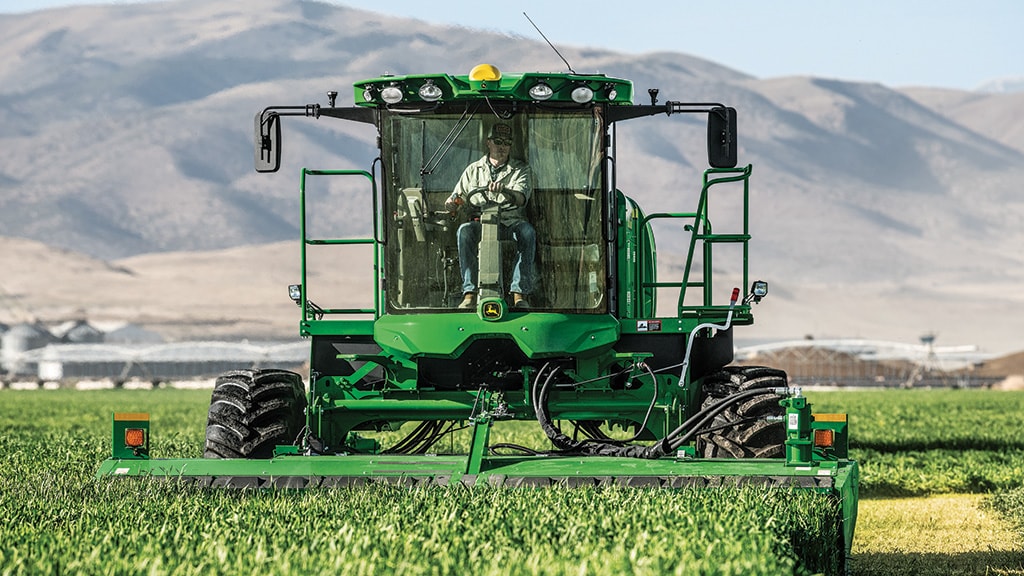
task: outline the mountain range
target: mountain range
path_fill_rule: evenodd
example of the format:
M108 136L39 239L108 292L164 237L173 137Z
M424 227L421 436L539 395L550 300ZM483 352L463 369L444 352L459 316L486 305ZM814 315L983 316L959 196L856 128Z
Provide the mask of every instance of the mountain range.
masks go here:
M368 168L376 154L374 130L327 119L291 119L285 123L285 157L280 173L260 176L252 170L252 116L267 105L326 104L326 91L339 91L339 106L352 104L352 82L389 73L466 72L485 61L507 71L564 71L564 64L545 42L486 30L444 26L307 0L171 1L74 7L0 16L0 247L6 267L0 279L0 322L21 313L50 318L72 314L149 323L176 339L204 335L268 337L294 333L297 312L282 292L298 271L298 174L300 168ZM638 102L654 87L664 100L723 102L738 109L740 162L753 164L751 272L771 284L769 297L757 307L758 323L739 339L760 340L792 338L857 337L913 342L926 333L937 335L937 344L974 344L994 354L1024 349L1024 117L1024 92L972 92L804 77L761 78L682 53L622 54L596 47L558 46L574 70L632 79ZM632 121L618 131L618 186L651 212L691 210L705 163L701 129L689 120ZM343 231L367 225L348 218L360 206L344 203L326 218ZM659 243L659 254L671 261L681 250Z

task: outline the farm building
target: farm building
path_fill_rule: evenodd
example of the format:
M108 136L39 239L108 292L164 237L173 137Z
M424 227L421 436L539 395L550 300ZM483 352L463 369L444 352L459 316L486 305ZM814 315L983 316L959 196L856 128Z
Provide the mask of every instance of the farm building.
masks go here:
M303 341L279 343L272 342L255 344L247 342L194 341L148 345L96 344L52 344L22 355L38 366L38 379L42 381L59 381L73 379L101 379L122 382L133 379L161 382L211 377L231 369L277 367L300 367L308 357L308 343Z
M736 364L772 366L786 371L791 384L799 386L823 385L853 387L875 386L884 387L942 386L969 387L989 385L993 379L978 374L977 368L990 357L973 346L954 346L936 347L930 337L923 337L920 345L865 339L795 340L739 348L736 352Z
M33 380L41 382L54 382L80 380L105 380L117 383L133 380L162 382L210 377L231 369L269 367L301 367L308 358L309 345L305 341L252 343L248 342L203 341L164 343L158 335L133 325L116 325L104 330L81 319L50 327L37 323L24 323L0 329L0 377L6 382Z
M47 328L37 323L20 323L7 328L0 338L0 367L3 373L10 375L32 374L38 367L27 354L28 351L41 348L57 340Z

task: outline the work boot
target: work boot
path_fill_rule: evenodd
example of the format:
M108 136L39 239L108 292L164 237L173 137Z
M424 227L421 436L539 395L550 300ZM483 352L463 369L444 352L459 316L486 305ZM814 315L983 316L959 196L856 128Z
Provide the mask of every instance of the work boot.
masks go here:
M512 292L511 294L513 298L513 307L515 308L524 309L529 308L529 305L525 298L523 294L516 292Z
M470 292L465 293L462 302L458 306L459 309L469 309L473 307L475 299L474 293Z

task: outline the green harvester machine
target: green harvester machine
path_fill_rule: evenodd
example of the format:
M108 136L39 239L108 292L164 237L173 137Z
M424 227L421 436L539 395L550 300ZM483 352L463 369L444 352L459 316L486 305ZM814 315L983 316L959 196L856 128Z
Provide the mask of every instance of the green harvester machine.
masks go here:
M845 414L815 414L799 388L789 388L785 372L767 367L733 365L733 328L753 324L752 306L767 294L767 283L748 279L750 165L737 167L736 110L717 103L658 102L657 90L649 90L649 104L635 104L632 82L598 74L554 73L504 74L484 63L465 75L431 74L380 77L355 83L355 106L336 107L337 92L328 92L329 105L273 106L255 116L256 171L273 172L280 166L282 117L336 118L376 129L377 151L369 170L301 170L302 280L288 291L301 310L300 333L310 341L308 388L299 373L275 369L236 370L219 376L212 392L203 459L163 459L150 457L149 416L138 412L113 415L113 456L102 464L99 475L181 478L209 486L297 488L381 483L496 486L611 485L670 488L757 484L815 490L838 500L847 554L852 542L858 499L858 466L848 458L848 422ZM625 121L694 114L706 115L708 164L693 212L648 213L616 187L616 130ZM531 191L524 213L535 230L534 283L526 306L516 305L508 286L519 252L500 227L502 206L486 204L451 212L446 205L464 168L485 154L485 142L497 122L511 127L511 156L529 165ZM359 189L340 217L366 231L363 238L318 233L314 224L342 209L337 205L314 206L312 190L337 190ZM373 306L362 308L328 307L342 289L322 279L352 273L355 261L365 261ZM463 222L480 220L475 291L467 308L456 232ZM673 279L660 278L654 229L677 231ZM529 428L531 421L551 444L542 449L497 441L503 429ZM730 230L712 230L712 205L729 207ZM669 155L678 141L655 143Z

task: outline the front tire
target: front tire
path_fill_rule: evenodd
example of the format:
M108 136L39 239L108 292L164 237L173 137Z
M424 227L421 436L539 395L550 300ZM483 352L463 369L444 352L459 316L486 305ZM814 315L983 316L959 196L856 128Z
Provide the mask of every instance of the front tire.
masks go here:
M784 456L785 429L782 422L764 420L766 416L783 416L785 411L779 404L780 397L773 393L767 392L730 407L719 413L709 427L713 430L697 437L697 452L708 458L775 458ZM787 387L787 375L781 370L757 366L728 366L707 376L702 380L703 408L707 408L736 393L759 388Z
M235 458L262 459L272 457L275 445L294 445L305 424L306 397L301 375L288 371L272 369L262 370L245 369L228 372L217 378L212 394L208 417L204 454L204 458Z

